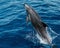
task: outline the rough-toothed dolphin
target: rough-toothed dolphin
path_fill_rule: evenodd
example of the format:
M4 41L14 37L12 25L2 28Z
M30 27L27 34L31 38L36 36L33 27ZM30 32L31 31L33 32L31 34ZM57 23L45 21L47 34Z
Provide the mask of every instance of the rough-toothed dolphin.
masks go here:
M52 39L48 32L46 31L47 29L47 25L43 22L41 21L41 17L40 19L38 12L37 14L36 12L33 8L26 4L24 4L28 17L27 15L27 21L30 21L35 29L36 31L39 35L41 39L40 40L41 42L42 40L46 43L44 44L48 44L51 45L52 41ZM44 42L42 42L42 43L43 43Z

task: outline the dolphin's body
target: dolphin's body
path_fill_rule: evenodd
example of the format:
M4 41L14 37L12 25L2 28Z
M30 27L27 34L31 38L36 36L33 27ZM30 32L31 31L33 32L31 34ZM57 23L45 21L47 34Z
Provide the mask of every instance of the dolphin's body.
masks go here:
M27 22L29 20L32 24L39 36L41 38L40 41L42 41L46 42L43 44L47 44L51 45L52 41L52 39L50 35L47 31L47 26L43 21L42 23L41 19L34 9L32 9L29 5L25 4L24 3L25 7L25 8L27 12L28 17L27 15ZM42 43L44 42L40 42Z

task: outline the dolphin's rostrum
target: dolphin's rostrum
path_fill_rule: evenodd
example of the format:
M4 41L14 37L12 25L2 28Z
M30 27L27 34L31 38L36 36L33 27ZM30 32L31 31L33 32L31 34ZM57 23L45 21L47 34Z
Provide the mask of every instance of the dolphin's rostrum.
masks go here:
M46 44L52 45L52 39L49 33L46 31L48 26L47 25L47 24L43 23L45 22L42 22L40 17L38 13L36 13L36 12L33 8L26 4L24 4L28 17L27 15L27 21L30 21L38 34L39 35L41 39L40 38L41 43ZM41 42L43 41L46 43ZM42 41L41 41L41 40L42 40Z

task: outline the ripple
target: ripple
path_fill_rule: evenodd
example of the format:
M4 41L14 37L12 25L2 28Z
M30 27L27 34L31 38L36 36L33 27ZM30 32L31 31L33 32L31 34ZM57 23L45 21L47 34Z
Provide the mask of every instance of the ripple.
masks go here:
M10 23L12 21L18 17L16 16L12 15L14 16L10 16L3 19L0 19L0 26L3 25Z
M58 30L59 33L60 31L59 32L58 27L57 26L60 26L60 16L59 18L60 14L60 1L58 0L23 0L25 1L19 0L1 0L0 3L0 47L2 48L3 47L4 48L6 45L6 48L8 47L9 48L8 46L12 46L11 45L14 47L12 48L28 48L28 44L29 43L29 44L30 46L29 47L31 46L30 43L31 45L32 43L27 42L30 41L31 42L32 42L37 46L36 44L38 44L39 40L38 42L35 36L32 36L32 34L34 30L30 22L27 26L26 19L26 12L24 7L23 4L26 3L33 7L36 11L38 14L39 12L39 14L45 23L46 21L47 24L58 25L56 26L58 28L56 28L55 28L56 32ZM20 39L22 39L23 37L25 39L29 41L27 41L26 40L27 45L25 44L26 47L21 46L20 43L21 42L24 42ZM12 44L15 43L13 41L15 41L19 42L19 43ZM4 39L3 42L2 41L1 43L2 39ZM13 43L10 44L10 42L13 42ZM16 45L16 47L13 46L14 45ZM36 48L40 48L40 47L36 47ZM23 44L24 46L25 41ZM19 36L22 36L22 38L21 37ZM10 39L11 41L9 41ZM11 48L13 47L9 47ZM8 39L5 39L6 38ZM17 38L19 39L16 39ZM14 40L15 39L17 40Z
M60 20L45 20L47 23L52 24L60 25Z

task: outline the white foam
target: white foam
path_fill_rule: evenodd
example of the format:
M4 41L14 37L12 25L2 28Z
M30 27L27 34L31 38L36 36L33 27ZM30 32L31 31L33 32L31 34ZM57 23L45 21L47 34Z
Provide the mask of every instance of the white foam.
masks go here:
M48 44L46 40L44 38L44 40L40 37L38 33L36 35L40 42L40 43L44 44Z
M54 32L50 27L48 31L48 27L46 28L47 36L47 37L50 43L52 43L53 39L54 39L59 35L55 32ZM40 42L40 43L44 44L48 44L47 40L43 38L37 33L36 35ZM55 34L53 35L55 36L51 36L51 34L49 33ZM49 31L50 29L50 32Z
M49 31L50 29L50 32L49 32L52 37L52 41L53 40L57 37L59 36L57 35L60 35L60 34L57 33L54 31L49 27L49 30L46 30Z

